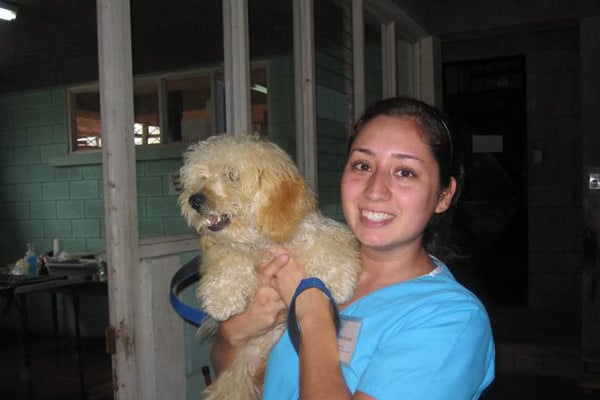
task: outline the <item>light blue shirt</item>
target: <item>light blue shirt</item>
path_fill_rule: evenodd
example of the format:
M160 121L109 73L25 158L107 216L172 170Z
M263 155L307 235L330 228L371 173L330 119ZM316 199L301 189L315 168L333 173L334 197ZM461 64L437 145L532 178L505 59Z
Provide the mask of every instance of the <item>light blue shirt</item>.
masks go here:
M436 400L460 400L477 399L494 378L495 349L489 319L484 307L472 293L458 283L444 264L434 258L437 268L432 273L377 290L349 305L341 312L342 318L349 317L360 324L357 342L349 364L342 363L342 372L350 392L361 391L377 399ZM298 400L299 361L286 331L270 353L265 380L263 400Z

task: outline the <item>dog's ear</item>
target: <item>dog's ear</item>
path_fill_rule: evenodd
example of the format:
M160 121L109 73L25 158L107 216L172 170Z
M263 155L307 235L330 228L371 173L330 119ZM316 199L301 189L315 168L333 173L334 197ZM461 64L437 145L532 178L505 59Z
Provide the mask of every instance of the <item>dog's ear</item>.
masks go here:
M277 182L276 187L264 188L263 192L267 197L259 209L257 219L258 227L261 234L270 238L277 243L283 243L290 240L297 228L299 222L309 213L316 209L316 202L306 183L300 178Z

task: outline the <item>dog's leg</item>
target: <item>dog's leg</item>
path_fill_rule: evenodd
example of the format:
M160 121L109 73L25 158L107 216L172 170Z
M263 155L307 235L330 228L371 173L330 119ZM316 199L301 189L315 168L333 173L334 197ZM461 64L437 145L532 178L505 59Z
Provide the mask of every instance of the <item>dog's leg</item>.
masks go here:
M203 392L202 400L260 400L262 393L262 381L268 354L275 343L280 337L284 329L283 323L276 328L261 336L250 341L245 348L241 350L232 364L228 369L219 375L218 379Z
M302 235L307 239L303 243L310 243L310 248L304 251L306 259L306 270L307 276L313 276L322 280L327 285L338 305L351 299L355 288L357 278L360 271L360 258L358 245L354 237L347 227L327 218L319 216L320 221L313 220L303 226L307 230Z
M223 249L213 246L203 254L201 270L201 279L197 291L197 295L201 302L202 308L217 321L223 321L234 315L241 313L256 291L258 282L253 261L244 255L229 249Z

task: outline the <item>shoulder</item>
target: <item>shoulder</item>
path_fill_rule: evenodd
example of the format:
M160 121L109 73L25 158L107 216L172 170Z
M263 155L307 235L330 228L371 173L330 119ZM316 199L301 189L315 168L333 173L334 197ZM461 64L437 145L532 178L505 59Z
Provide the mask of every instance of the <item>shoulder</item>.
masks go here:
M366 324L373 323L377 325L386 327L385 331L392 335L409 329L434 328L448 332L453 329L459 331L469 325L469 330L479 331L487 333L491 329L487 312L480 300L470 291L454 279L452 274L445 265L441 264L433 273L408 281L389 286L362 298L344 310L343 314L364 319Z

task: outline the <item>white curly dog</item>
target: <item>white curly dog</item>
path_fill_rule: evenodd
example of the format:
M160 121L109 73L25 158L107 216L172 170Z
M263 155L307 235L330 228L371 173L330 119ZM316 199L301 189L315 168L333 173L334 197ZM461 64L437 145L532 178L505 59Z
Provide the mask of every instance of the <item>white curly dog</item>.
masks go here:
M201 259L200 272L201 277L197 290L202 309L213 319L213 323L203 324L201 331L214 330L217 321L223 321L243 311L257 290L259 270L263 264L264 250L275 244L282 244L293 257L304 263L307 277L318 277L325 283L338 304L348 301L353 293L360 266L357 242L346 226L324 216L318 211L315 197L289 156L272 142L245 135L221 134L191 145L184 154L184 163L180 171L183 190L178 200L182 213L189 225L200 234ZM285 329L281 323L275 329L251 341L239 354L230 368L219 375L218 379L204 391L203 398L213 400L240 400L259 399L262 391L262 378L268 353Z

